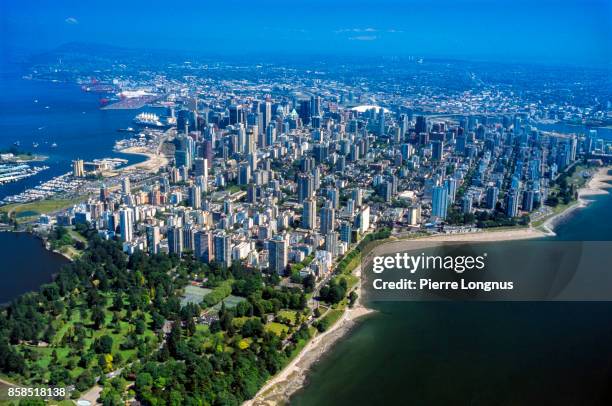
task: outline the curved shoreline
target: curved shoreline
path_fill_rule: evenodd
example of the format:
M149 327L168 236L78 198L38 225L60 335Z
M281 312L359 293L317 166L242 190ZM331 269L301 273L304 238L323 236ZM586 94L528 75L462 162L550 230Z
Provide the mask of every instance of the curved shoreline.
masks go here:
M612 184L608 183L608 182L612 181L612 175L608 174L612 170L612 166L605 166L598 169L591 177L585 186L577 190L578 197L577 201L563 211L549 218L542 224L542 228L552 235L555 235L554 228L564 220L568 218L575 210L587 207L593 200L587 198L590 196L605 195L610 193L609 189L612 189Z
M356 324L357 319L375 312L375 311L364 306L361 293L361 270L359 266L354 274L360 279L354 289L360 293L358 299L352 308L347 308L340 319L326 331L315 336L308 343L293 360L267 382L252 399L243 402L242 406L266 406L286 403L294 393L303 388L311 368L317 362L329 351L337 341L348 333Z
M129 147L124 149L115 151L123 154L144 156L144 157L148 158L144 161L116 169L120 172L130 172L137 169L144 170L150 173L156 173L161 168L168 165L169 161L163 154L151 152L152 151L145 147Z
M266 406L286 403L294 393L303 388L311 367L342 337L348 333L356 324L355 320L360 317L375 312L363 306L363 300L360 294L358 301L352 309L347 309L341 318L327 331L314 337L288 365L264 385L252 399L244 402L242 406ZM518 229L494 230L471 233L445 234L415 238L415 241L430 241L487 242L532 239L554 236L554 226L568 216L576 209L586 207L592 200L586 199L587 196L608 194L612 185L607 181L612 181L612 175L608 174L612 167L606 166L597 170L584 187L578 190L578 201L560 213L552 216L545 221L542 226L544 231L531 227ZM354 274L360 279L356 288L361 292L361 271L359 267Z

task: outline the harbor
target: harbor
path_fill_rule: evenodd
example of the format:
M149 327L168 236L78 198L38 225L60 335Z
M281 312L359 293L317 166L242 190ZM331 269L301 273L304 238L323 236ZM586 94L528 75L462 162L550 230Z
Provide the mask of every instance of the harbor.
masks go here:
M18 181L35 175L49 168L48 166L31 166L27 164L0 164L0 185L4 184Z

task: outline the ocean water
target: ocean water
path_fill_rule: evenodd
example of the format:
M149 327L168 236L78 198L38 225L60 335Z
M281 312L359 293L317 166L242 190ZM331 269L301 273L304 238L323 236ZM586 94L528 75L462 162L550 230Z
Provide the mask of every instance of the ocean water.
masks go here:
M49 156L46 162L32 164L38 166L45 164L51 168L24 180L0 186L0 199L21 192L53 177L71 171L71 161L77 158L88 160L97 158L116 157L128 159L130 163L136 163L146 159L142 156L114 153L112 149L116 140L128 137L129 133L121 133L116 130L132 125L132 120L140 110L99 110L99 95L83 92L77 84L57 83L22 79L18 72L2 72L0 76L0 149L6 149L18 141L22 150ZM40 145L36 148L32 147L34 142ZM50 147L54 143L58 144L56 148Z
M290 404L303 406L322 405L608 405L612 402L612 302L369 302L369 306L379 311L365 318L320 361L314 367L308 376L307 385L291 398ZM577 210L555 229L558 241L611 241L612 237L610 214L612 210L612 195L593 196L593 204ZM600 264L609 269L611 264Z

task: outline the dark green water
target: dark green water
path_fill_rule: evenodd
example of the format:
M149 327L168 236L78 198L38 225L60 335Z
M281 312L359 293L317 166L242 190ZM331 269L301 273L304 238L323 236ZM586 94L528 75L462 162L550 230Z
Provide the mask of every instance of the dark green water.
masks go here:
M380 302L367 304L379 312L364 319L312 369L306 386L292 397L291 404L296 405L543 405L612 405L612 302ZM612 196L595 196L595 202L586 208L577 211L556 229L558 240L612 240ZM612 264L601 264L611 269Z

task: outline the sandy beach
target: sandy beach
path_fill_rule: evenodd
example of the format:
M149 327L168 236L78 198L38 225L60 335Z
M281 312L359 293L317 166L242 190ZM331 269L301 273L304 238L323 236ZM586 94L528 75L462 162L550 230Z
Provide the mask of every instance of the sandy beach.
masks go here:
M585 207L592 201L587 198L590 196L610 194L609 190L612 186L611 184L606 182L612 181L612 176L607 173L612 169L610 166L604 166L596 171L584 187L578 190L578 200L571 206L562 212L547 219L541 227L554 235L554 226L571 214L574 210Z
M608 166L601 168L594 174L586 185L586 186L578 190L579 198L582 198L586 196L596 195L609 194L609 190L612 186L609 182L612 181L612 175L607 174L612 168L612 167Z
M263 386L254 398L243 403L243 406L256 406L285 404L290 396L304 385L308 371L329 349L355 325L355 320L374 311L363 306L361 294L352 308L347 308L342 317L328 330L316 336L305 346L295 359ZM361 293L361 269L357 268L354 273L359 278L359 282L355 289Z
M145 156L148 158L146 161L131 165L125 167L120 169L121 172L126 173L132 172L138 170L143 170L150 173L155 173L162 167L168 165L168 159L162 154L152 152L148 149L143 147L130 147L120 151L121 153L139 155Z
M290 396L304 385L309 368L344 335L354 326L356 319L373 311L363 306L361 294L359 300L352 309L347 309L340 320L327 331L311 340L295 359L265 385L252 400L244 402L242 406L268 406L286 403ZM603 167L596 171L584 188L578 191L579 200L575 204L562 212L551 217L544 223L542 229L531 227L512 229L491 230L465 233L454 233L434 235L411 239L403 239L391 240L375 248L377 253L381 254L380 250L387 252L397 251L397 245L405 246L408 242L434 244L438 242L481 242L512 241L539 238L553 235L554 224L577 208L586 206L590 200L584 198L588 196L609 193L608 189L612 186L605 181L612 181L612 176L608 175L609 167ZM359 277L358 291L361 291L361 271L359 267L354 274Z
M307 344L296 358L262 387L254 398L243 403L243 406L268 406L286 403L292 394L304 386L309 369L342 337L350 331L358 318L374 312L363 305L361 293L359 297L353 308L348 308L340 319L327 331L316 336ZM414 239L409 239L386 242L375 249L394 250L396 244L404 245L411 242L423 244L450 241L499 241L538 238L548 235L544 232L531 228L471 233L443 234ZM359 277L359 283L356 289L361 292L361 267L355 269L355 275Z

